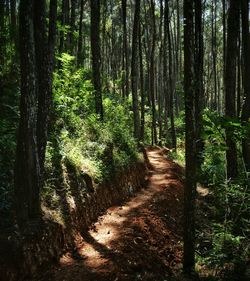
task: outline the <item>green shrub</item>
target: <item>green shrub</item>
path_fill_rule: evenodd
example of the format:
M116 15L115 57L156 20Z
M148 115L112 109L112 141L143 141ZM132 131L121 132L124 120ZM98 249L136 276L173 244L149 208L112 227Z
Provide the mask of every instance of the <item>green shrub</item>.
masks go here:
M73 66L74 57L63 53L59 59L62 67L54 74L54 106L55 114L54 119L55 135L58 139L60 153L63 159L67 159L73 166L88 173L97 181L107 178L116 168L127 166L138 157L137 152L137 147L132 130L133 126L130 109L131 100L124 102L119 94L115 92L103 92L104 120L101 122L95 112L95 104L93 88L90 78L91 74L88 70L82 69L75 69Z

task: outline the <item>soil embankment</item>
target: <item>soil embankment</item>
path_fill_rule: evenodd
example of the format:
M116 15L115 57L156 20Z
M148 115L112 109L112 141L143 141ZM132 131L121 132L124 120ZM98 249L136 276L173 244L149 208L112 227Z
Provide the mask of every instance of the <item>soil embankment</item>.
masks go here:
M44 217L40 222L30 223L21 231L14 226L5 230L1 230L0 237L0 280L6 281L19 280L35 280L34 274L54 264L58 264L60 258L65 252L78 246L76 239L83 230L87 231L91 224L111 206L119 204L127 200L143 187L145 182L145 173L146 169L145 164L141 161L134 164L127 168L113 174L113 178L96 186L94 191L89 192L83 188L84 184L83 180L70 170L64 171L65 177L64 179L65 185L59 185L55 188L55 192L59 201L58 206L51 208L49 205L45 211ZM55 215L60 211L64 221L56 220Z
M75 248L61 257L60 266L52 268L37 279L39 280L92 281L106 280L109 281L113 280L117 281L150 280L152 281L169 280L169 276L176 270L180 269L182 256L181 237L181 221L183 201L183 171L181 167L166 158L162 149L154 148L148 148L146 153L151 167L146 177L147 182L142 190L134 197L123 204L118 204L109 208L104 215L100 216L96 222L90 228L75 237Z

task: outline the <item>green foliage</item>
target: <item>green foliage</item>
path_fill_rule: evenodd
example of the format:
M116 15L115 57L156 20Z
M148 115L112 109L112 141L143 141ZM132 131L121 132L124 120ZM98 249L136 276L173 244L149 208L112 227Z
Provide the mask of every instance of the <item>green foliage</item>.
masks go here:
M245 246L249 244L250 225L249 220L250 199L249 192L249 181L246 177L245 173L240 173L239 178L232 181L226 181L226 150L228 149L226 145L226 128L229 133L229 137L233 139L239 144L249 133L249 124L242 124L239 120L226 118L218 115L217 113L206 110L203 117L203 123L204 127L202 136L204 141L203 162L201 169L201 174L199 177L203 184L208 185L213 197L213 203L216 211L213 216L214 223L210 221L208 226L211 231L205 235L205 239L212 241L211 247L206 250L205 257L205 263L213 267L219 268L223 268L225 264L229 263L234 264L244 264L250 255L249 248Z
M205 265L215 275L228 264L235 265L244 265L249 258L250 254L249 242L250 232L250 223L249 219L250 207L250 197L249 192L250 184L244 172L240 173L239 178L232 181L226 181L226 149L227 151L225 131L228 129L232 138L238 143L239 152L242 139L249 135L249 124L243 123L236 119L229 119L209 110L205 110L203 116L203 123L202 140L204 141L203 158L203 162L198 177L200 182L204 185L209 188L210 193L207 204L206 216L210 219L204 219L204 226L197 231L198 243L197 248L198 252L197 259L199 265ZM173 152L169 155L184 165L184 134L185 130L184 115L181 111L180 115L176 120L176 128L178 144L177 153ZM197 219L203 221L202 217ZM205 196L204 201L207 201Z
M185 113L184 111L180 111L178 116L175 119L175 125L176 133L178 137L183 137L185 132Z
M202 174L200 178L202 179L203 183L210 184L208 185L214 184L213 185L219 182L224 182L225 178L225 154L226 150L225 137L225 132L220 121L220 117L214 112L205 111L203 118L203 126L204 126L202 135L205 145L204 149L203 156L204 161L201 169Z
M84 69L74 69L74 57L67 54L63 54L58 58L61 64L61 68L54 74L54 100L56 136L62 158L68 161L79 170L87 172L98 181L107 177L117 168L126 167L133 160L137 159L137 152L136 143L133 137L132 132L133 125L131 115L128 114L129 110L130 102L124 102L116 92L108 93L103 92L104 121L100 122L98 116L94 113L95 109L95 105L93 88L90 78L92 73Z
M90 72L83 69L75 70L73 62L75 58L68 54L64 53L58 58L61 64L61 68L54 74L54 89L53 93L54 99L54 108L56 112L57 116L60 120L61 126L66 128L71 131L71 133L78 130L82 119L86 117L90 113L94 112L94 100L93 87L90 80Z
M243 123L239 120L235 118L229 118L219 115L215 112L211 112L206 110L203 117L203 123L204 127L202 135L205 145L204 149L203 156L204 161L202 167L202 173L201 177L204 183L214 185L218 183L223 183L226 177L225 171L226 167L225 157L227 148L225 132L227 128L228 136L230 137L237 143L239 144L239 148L241 147L241 141L250 134L250 122ZM243 177L245 176L244 171L242 176ZM239 149L239 154L241 153Z
M213 267L222 268L226 263L230 263L237 264L244 263L248 257L249 253L249 246L247 246L248 241L247 241L246 237L233 235L231 229L227 229L221 224L213 224L213 234L211 238L212 240L212 247L209 251L208 256L205 261L209 266Z

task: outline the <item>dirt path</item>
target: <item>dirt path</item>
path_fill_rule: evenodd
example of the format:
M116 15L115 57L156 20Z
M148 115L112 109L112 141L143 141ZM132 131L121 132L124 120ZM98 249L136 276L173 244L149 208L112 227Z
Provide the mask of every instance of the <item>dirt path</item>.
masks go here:
M117 281L149 280L153 281L168 280L171 273L180 267L182 251L181 244L181 220L183 193L182 176L182 169L175 163L165 158L162 150L154 148L146 150L152 169L147 176L148 186L143 189L133 198L122 206L114 206L108 209L106 213L100 217L87 233L83 233L81 237L77 240L77 251L74 253L68 253L61 258L60 267L56 268L45 274L41 280L90 281L108 280Z

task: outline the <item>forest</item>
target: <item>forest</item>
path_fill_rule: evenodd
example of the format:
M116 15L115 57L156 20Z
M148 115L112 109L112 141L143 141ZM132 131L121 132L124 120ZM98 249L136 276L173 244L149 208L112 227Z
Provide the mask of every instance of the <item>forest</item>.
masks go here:
M0 280L28 280L137 281L165 281L211 280L244 281L250 280L250 59L249 0L16 0L0 0Z

